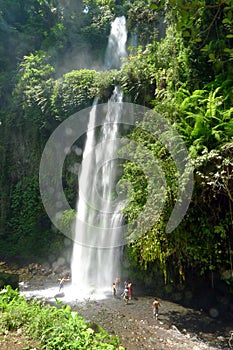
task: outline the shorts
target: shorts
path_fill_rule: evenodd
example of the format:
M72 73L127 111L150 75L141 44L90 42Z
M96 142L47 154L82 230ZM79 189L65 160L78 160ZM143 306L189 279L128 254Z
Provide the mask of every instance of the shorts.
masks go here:
M158 317L158 309L155 309L154 312L154 316L157 317Z

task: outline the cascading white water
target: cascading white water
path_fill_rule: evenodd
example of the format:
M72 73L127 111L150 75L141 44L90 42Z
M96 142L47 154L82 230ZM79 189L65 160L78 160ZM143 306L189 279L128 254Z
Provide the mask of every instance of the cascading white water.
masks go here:
M108 44L105 57L105 65L107 69L118 69L120 68L122 63L122 59L127 57L126 44L127 38L126 21L124 16L120 17L118 17L112 22L110 35L109 37Z
M118 163L116 153L119 146L119 129L121 114L122 90L116 86L112 96L108 103L105 119L101 128L96 128L97 108L97 102L96 100L91 111L81 169L79 176L79 194L77 208L76 235L74 243L71 268L72 272L72 287L76 292L77 297L85 296L91 288L97 289L102 288L108 288L109 291L114 278L119 277L120 269L120 258L122 249L119 245L119 236L122 234L121 229L122 215L120 211L122 203L115 200ZM107 68L120 68L121 58L126 57L126 51L125 47L127 38L126 23L124 17L118 17L112 24L106 56L106 64Z

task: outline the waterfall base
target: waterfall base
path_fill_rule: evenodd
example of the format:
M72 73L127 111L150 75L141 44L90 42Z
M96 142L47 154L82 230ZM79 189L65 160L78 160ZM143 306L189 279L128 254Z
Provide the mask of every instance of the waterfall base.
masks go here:
M34 298L41 299L46 299L52 302L57 300L61 300L65 303L69 303L73 304L76 302L92 300L103 300L111 296L111 289L106 287L107 288L95 289L94 285L89 287L91 288L80 289L80 287L67 283L60 291L58 286L54 286L46 288L38 289L26 290L22 288L20 291L21 295L25 296L28 299Z

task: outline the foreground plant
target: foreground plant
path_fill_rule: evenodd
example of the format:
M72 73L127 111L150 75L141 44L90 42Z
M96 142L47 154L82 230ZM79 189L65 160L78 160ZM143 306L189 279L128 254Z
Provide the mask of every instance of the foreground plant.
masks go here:
M125 349L119 345L120 341L116 336L112 337L99 326L95 325L92 329L77 313L72 311L70 306L64 305L60 308L50 305L46 305L45 300L41 301L34 299L27 301L25 297L21 296L17 290L13 290L9 285L0 294L0 334L4 334L8 331L14 331L21 330L22 334L29 336L32 339L39 341L39 349L50 349L63 350L67 349L71 350L76 349L90 349L94 350L103 349L112 350L116 349L121 350Z

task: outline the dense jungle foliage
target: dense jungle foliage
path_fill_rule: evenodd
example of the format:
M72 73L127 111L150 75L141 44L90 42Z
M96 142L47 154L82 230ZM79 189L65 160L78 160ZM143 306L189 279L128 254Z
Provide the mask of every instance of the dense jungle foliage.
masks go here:
M0 30L1 34L0 53L0 189L0 253L1 257L40 258L58 254L63 248L64 236L53 227L43 207L40 195L38 178L41 155L48 138L59 124L75 112L90 106L97 95L100 102L106 102L116 84L122 85L125 100L148 107L161 114L178 132L188 149L194 170L194 186L191 203L183 220L175 230L168 234L166 226L177 197L177 173L172 157L156 138L143 131L143 126L157 124L153 118L142 121L131 135L132 139L144 145L159 161L165 175L167 190L163 211L150 228L126 247L127 258L132 268L149 284L156 272L161 270L166 281L180 282L193 275L213 276L220 275L231 288L233 280L233 52L233 6L231 0L129 0L87 0L83 1L61 0L0 0ZM115 16L126 16L128 35L128 59L123 61L121 69L106 71L104 67L104 56L111 24ZM123 212L129 224L134 221L146 202L148 191L148 180L142 170L131 161L124 164L123 180L131 183L129 194L130 202ZM75 208L76 180L68 165L64 170L64 189L71 206ZM132 225L130 235L136 234L137 229ZM147 211L148 221L154 213ZM73 213L67 213L63 225L69 217Z

